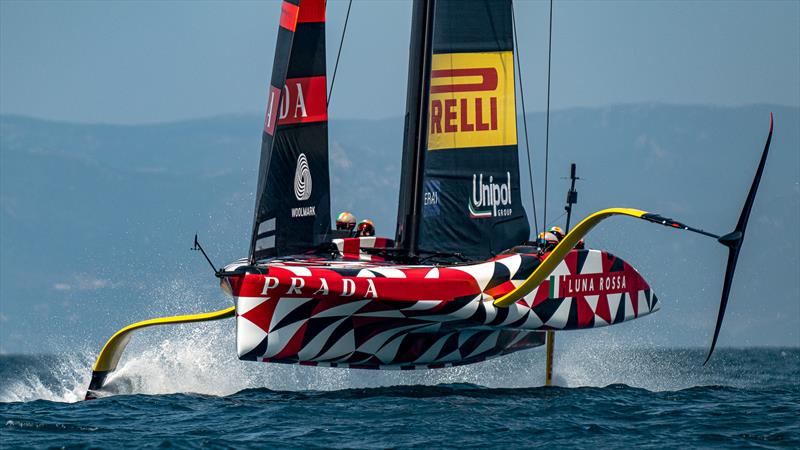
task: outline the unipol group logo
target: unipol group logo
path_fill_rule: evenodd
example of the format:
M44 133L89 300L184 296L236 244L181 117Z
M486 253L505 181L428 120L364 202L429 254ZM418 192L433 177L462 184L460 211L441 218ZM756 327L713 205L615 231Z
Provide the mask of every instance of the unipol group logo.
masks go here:
M312 179L307 159L304 153L301 153L297 160L294 182L294 192L298 201L303 201L307 200L311 197L312 187Z
M482 173L478 175L473 174L473 178L472 197L468 206L471 218L475 219L510 216L512 213L512 193L510 172L506 172L506 180L499 179L495 180L493 176L485 177Z
M516 145L516 128L513 53L509 52L498 52L433 54L432 61L429 113L428 150Z

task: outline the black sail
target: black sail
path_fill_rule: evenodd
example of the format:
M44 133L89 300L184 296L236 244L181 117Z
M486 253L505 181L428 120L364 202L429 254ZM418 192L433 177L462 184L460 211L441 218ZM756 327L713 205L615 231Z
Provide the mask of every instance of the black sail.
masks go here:
M529 239L530 227L521 202L518 157L515 102L513 38L511 0L420 0L425 4L433 4L431 56L427 78L412 86L410 69L409 87L420 89L426 99L425 108L418 108L426 119L422 124L426 137L417 158L424 168L421 182L414 183L404 157L402 196L416 198L419 205L414 212L413 201L402 201L397 223L404 225L404 236L398 226L398 241L408 249L409 226L418 226L418 239L409 250L423 256L427 253L459 253L471 259L485 259ZM402 218L417 215L416 223ZM411 137L406 136L408 148Z
M414 0L412 14L412 25L409 52L408 77L401 173L401 180L399 195L397 225L395 242L397 246L411 256L416 255L419 231L419 223L422 197L421 190L424 171L424 160L427 137L427 108L431 53L432 48L433 0Z
M325 35L325 0L283 0L263 133L250 256L251 261L307 252L327 240L330 227L330 200L327 123Z

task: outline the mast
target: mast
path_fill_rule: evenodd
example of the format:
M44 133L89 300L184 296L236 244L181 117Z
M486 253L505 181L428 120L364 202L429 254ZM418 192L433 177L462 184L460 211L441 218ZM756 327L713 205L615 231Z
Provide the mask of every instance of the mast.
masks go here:
M413 5L409 60L404 138L396 238L397 247L403 249L407 255L413 258L417 254L421 208L422 187L424 175L424 161L428 129L428 110L430 83L430 69L432 50L432 34L435 0L415 0Z

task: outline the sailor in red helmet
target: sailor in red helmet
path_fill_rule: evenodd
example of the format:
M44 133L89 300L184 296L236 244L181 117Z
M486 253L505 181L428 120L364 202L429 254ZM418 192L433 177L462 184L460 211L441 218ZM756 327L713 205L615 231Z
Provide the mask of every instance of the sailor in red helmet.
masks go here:
M373 222L369 219L363 219L358 225L357 229L357 233L356 233L358 237L366 237L375 236L375 228Z
M339 214L336 220L336 230L341 231L348 232L351 236L354 234L356 225L356 217L349 212L346 211Z

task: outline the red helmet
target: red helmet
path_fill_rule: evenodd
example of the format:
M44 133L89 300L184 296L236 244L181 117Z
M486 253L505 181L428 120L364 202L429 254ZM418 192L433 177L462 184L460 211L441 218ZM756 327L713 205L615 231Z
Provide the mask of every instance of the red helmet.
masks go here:
M356 219L354 215L348 212L343 212L338 215L336 222L336 230L354 230L356 223Z
M358 225L357 230L357 234L359 237L374 236L375 234L375 228L373 223L370 219L366 219L361 221Z

